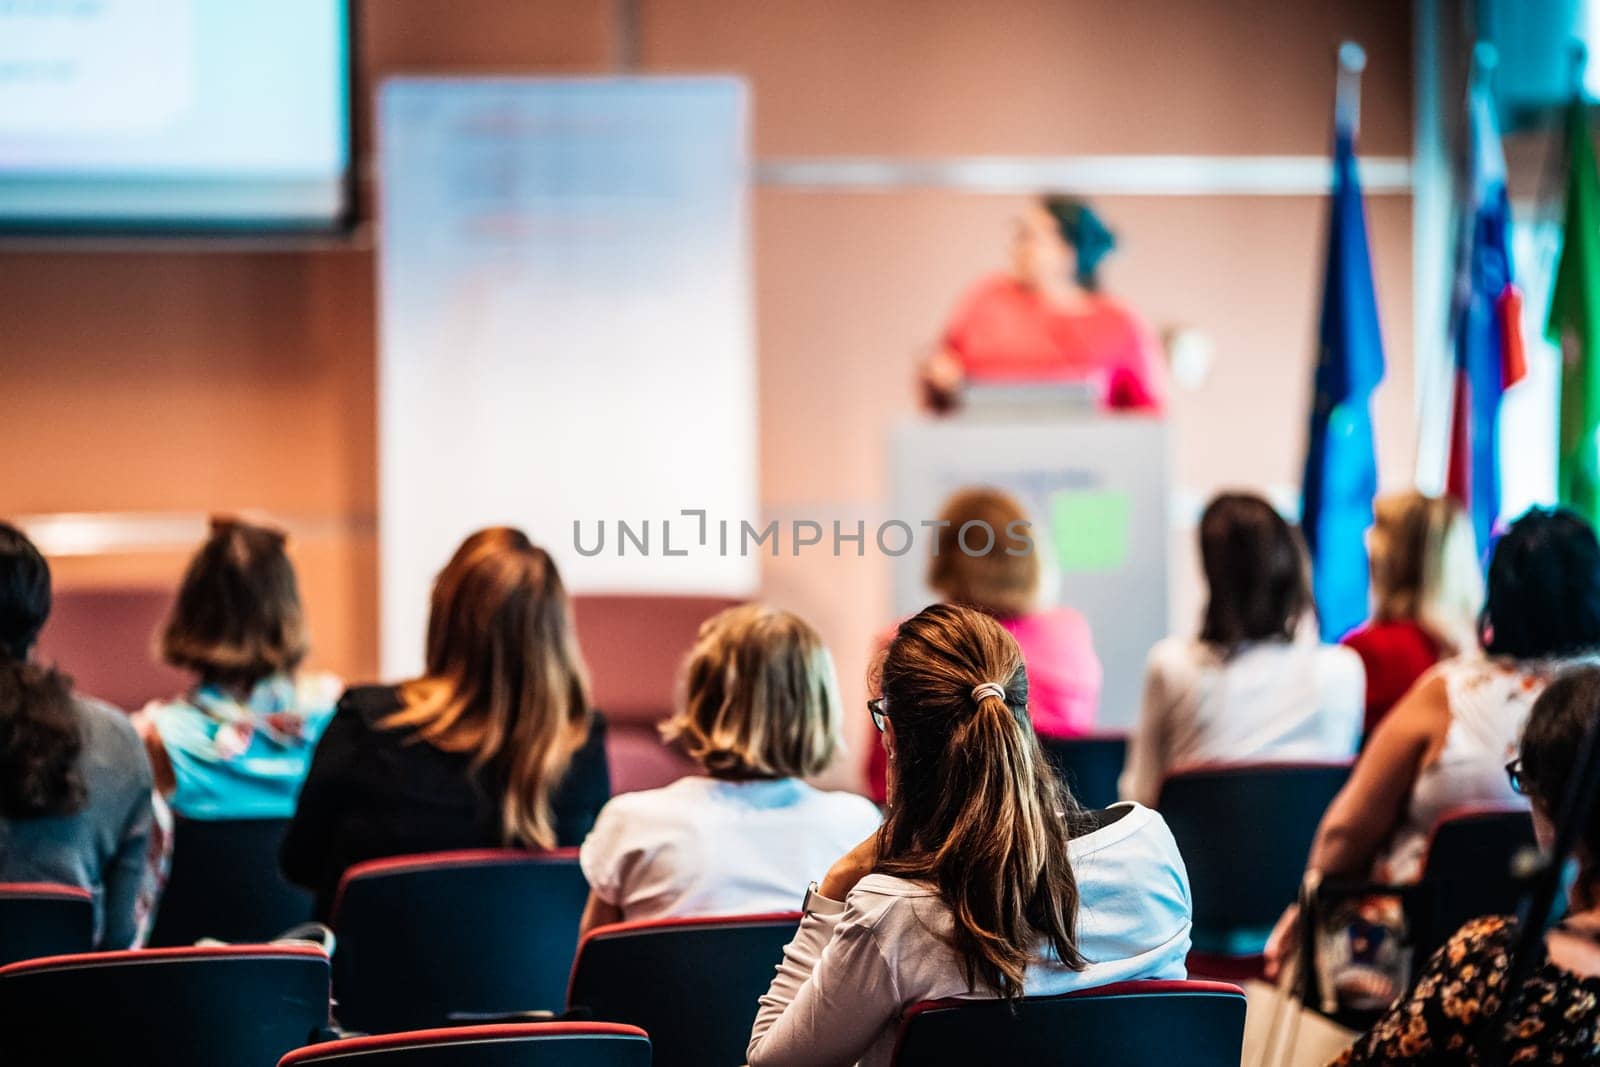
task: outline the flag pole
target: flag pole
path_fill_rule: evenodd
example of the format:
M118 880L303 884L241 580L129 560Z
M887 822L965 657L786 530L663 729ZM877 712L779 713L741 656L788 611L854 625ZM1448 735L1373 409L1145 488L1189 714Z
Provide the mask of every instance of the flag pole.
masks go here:
M1361 77L1366 65L1366 52L1357 42L1347 40L1341 43L1337 52L1338 72L1336 86L1336 128L1343 130L1348 130L1353 139L1357 133L1359 124Z

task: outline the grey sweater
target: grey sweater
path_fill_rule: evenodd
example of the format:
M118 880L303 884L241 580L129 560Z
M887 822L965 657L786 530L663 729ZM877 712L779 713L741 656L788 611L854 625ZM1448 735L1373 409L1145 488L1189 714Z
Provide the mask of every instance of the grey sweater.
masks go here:
M0 818L0 882L51 882L88 889L94 896L96 948L102 949L130 948L137 935L136 905L146 873L146 858L152 822L152 772L142 743L125 715L110 706L81 697L73 697L83 725L84 741L80 762L88 799L81 810L69 815L16 819Z

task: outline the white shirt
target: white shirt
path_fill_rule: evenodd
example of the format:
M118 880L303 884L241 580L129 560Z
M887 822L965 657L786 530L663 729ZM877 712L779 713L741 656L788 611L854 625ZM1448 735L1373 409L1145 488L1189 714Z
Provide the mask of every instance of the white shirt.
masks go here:
M1154 646L1147 661L1143 701L1119 787L1123 797L1154 805L1163 778L1177 767L1273 760L1333 760L1353 758L1360 741L1365 699L1365 671L1359 656L1351 649L1304 640L1264 642L1248 646L1225 659L1214 646L1194 639L1168 638Z
M694 775L660 789L618 795L606 804L580 851L580 864L595 896L620 909L627 921L687 916L745 914L799 910L807 886L876 829L881 821L877 808L858 794L821 791L795 779L730 782Z
M1420 878L1430 835L1439 819L1451 809L1486 804L1526 808L1528 800L1511 790L1504 765L1516 755L1520 736L1532 706L1563 662L1553 661L1523 663L1470 655L1443 661L1433 672L1444 681L1450 722L1437 760L1419 771L1402 820L1374 866L1374 878L1388 882L1412 882Z
M785 953L769 992L762 998L747 1056L750 1067L817 1067L858 1063L871 1067L889 1064L900 1014L910 1005L929 999L993 996L967 987L958 958L946 940L953 926L951 914L933 886L873 873L852 888L841 915L807 914ZM1077 925L1078 949L1090 962L1084 971L1070 971L1048 954L1029 967L1023 984L1026 995L1049 995L1139 978L1180 979L1186 977L1192 910L1186 870L1171 834L1159 813L1135 804L1123 804L1124 814L1114 822L1069 842L1069 855L1080 897Z

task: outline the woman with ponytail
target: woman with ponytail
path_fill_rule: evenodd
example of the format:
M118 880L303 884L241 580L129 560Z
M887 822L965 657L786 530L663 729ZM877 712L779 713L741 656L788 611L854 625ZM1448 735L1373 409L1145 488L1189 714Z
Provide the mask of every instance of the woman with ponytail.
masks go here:
M139 737L125 716L115 709L74 694L67 676L30 658L34 643L48 616L52 599L49 567L35 546L16 527L0 522L0 882L49 883L81 887L92 892L95 911L95 946L107 950L128 948L137 940L141 894L147 883L146 855L152 823L152 773Z
M803 921L760 1008L748 1052L750 1067L847 1063L888 1064L898 1017L908 1005L931 998L1046 995L1136 978L1181 978L1190 941L1191 908L1187 876L1172 836L1158 814L1133 802L1094 812L1081 809L1052 773L1028 719L1028 675L1016 641L988 615L955 605L934 605L900 625L880 664L880 697L868 704L888 754L888 814L882 828L837 862L806 896Z

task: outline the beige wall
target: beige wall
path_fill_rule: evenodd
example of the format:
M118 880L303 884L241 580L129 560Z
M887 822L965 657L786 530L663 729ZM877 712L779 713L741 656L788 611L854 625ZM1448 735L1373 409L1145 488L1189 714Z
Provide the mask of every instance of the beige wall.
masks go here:
M340 250L259 252L0 250L0 416L9 445L0 452L0 513L265 508L304 527L298 546L321 662L354 677L376 665L373 254L361 245ZM1386 2L1285 3L1269 0L1000 0L995 2L640 0L637 45L645 72L728 71L750 79L758 157L1135 154L1318 155L1327 149L1333 45L1347 35L1368 46L1362 150L1373 156L1410 154L1410 6ZM929 189L812 192L763 187L755 197L762 499L768 513L872 518L885 507L885 434L912 410L909 369L963 286L1001 263L1015 197ZM1174 397L1178 486L1198 496L1221 486L1297 483L1320 271L1320 197L1126 197L1099 200L1124 245L1108 272L1110 286L1161 327L1198 327L1215 343L1216 365L1204 387ZM616 3L489 0L370 0L359 7L366 80L396 72L605 72L613 61ZM888 620L888 571L881 561L806 557L769 562L765 594L816 619L835 648L850 707L857 707L870 639ZM1410 197L1382 196L1368 205L1391 373L1377 403L1384 479L1406 481L1411 467ZM180 553L59 562L63 583L171 581ZM1192 608L1192 582L1184 581L1180 614Z

